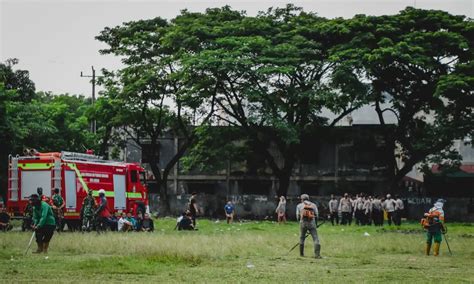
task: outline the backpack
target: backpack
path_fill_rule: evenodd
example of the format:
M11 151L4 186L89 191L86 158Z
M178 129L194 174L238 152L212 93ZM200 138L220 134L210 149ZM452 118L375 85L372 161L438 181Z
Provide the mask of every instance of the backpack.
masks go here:
M424 218L421 219L421 222L420 222L423 228L427 229L431 226L437 223L440 223L440 212L436 211L435 211L431 213L425 213Z
M315 213L314 209L310 203L304 203L304 206L301 213L302 219L306 221L310 221L314 219L315 217Z

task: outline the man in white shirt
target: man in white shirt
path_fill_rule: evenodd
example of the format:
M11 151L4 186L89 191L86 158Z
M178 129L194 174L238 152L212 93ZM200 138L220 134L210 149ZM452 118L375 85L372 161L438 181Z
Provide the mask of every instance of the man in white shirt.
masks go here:
M132 223L131 222L127 220L127 216L126 213L122 213L122 215L120 219L119 219L117 224L118 228L117 227L118 231L131 231L133 227Z
M391 198L391 194L387 194L386 199L383 203L383 207L384 209L387 213L388 224L391 225L393 219L394 222L395 220L394 221L395 206L395 200Z
M331 200L330 200L328 205L330 213L330 219L333 226L334 224L334 220L336 221L336 225L340 224L339 223L339 218L338 211L339 203L338 201L332 193L331 195Z
M401 226L401 220L404 208L404 204L403 202L397 194L395 197L395 218L394 222L396 226Z

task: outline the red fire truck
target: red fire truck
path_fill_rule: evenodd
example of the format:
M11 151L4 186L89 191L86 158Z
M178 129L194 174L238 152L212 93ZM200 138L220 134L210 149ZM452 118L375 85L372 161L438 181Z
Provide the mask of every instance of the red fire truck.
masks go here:
M47 153L32 152L27 156L9 156L8 188L7 211L16 216L22 215L28 202L29 195L37 193L37 187L43 188L43 194L51 197L52 189L58 188L65 201L65 222L69 228L76 228L80 223L80 213L83 200L91 189L97 199L99 189L104 189L108 203L108 207L111 212L136 211L140 208L144 211L148 211L148 196L145 184L145 171L139 164L110 161L105 160L95 155L62 151Z

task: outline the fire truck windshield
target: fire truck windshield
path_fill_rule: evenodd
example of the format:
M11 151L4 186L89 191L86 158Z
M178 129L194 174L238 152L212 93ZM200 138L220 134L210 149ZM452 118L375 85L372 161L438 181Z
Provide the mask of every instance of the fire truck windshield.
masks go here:
M146 184L146 175L144 171L140 171L140 183L144 185Z

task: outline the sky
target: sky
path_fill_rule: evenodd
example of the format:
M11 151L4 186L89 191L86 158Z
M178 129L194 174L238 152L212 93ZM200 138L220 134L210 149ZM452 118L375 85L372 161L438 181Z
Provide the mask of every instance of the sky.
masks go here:
M94 38L106 27L117 26L124 22L135 20L153 18L158 16L169 19L173 18L182 10L203 11L207 8L229 5L234 9L247 11L248 15L253 15L272 6L284 6L289 2L301 7L306 11L311 11L328 18L340 17L349 18L357 14L367 14L371 15L394 14L408 6L420 8L444 10L457 15L465 15L474 19L474 0L332 0L279 1L261 0L246 0L182 1L162 0L150 1L140 0L116 1L104 0L100 1L78 0L45 1L35 0L0 0L0 58L2 62L9 58L18 58L20 62L17 67L21 69L29 70L31 79L35 82L38 91L50 91L54 93L63 93L91 95L90 79L80 77L81 70L86 75L91 75L91 65L97 70L104 68L113 70L120 67L120 60L112 55L99 55L99 49L106 47ZM361 117L354 117L355 121L372 120L364 113Z

